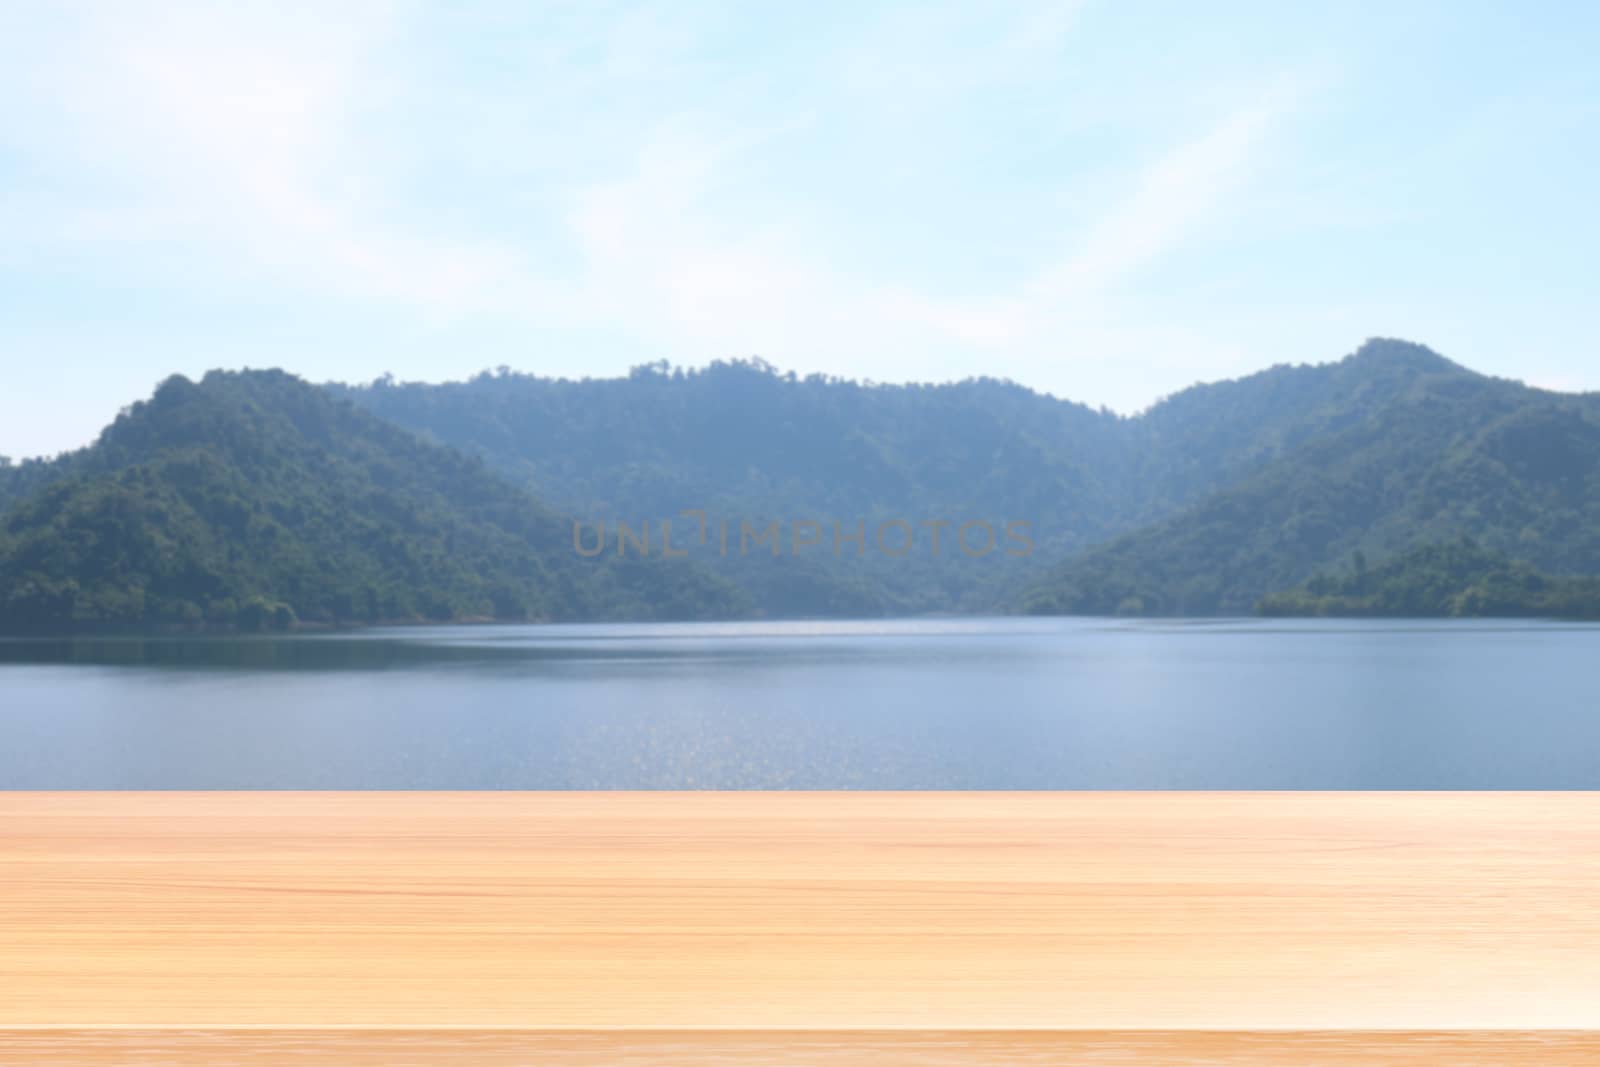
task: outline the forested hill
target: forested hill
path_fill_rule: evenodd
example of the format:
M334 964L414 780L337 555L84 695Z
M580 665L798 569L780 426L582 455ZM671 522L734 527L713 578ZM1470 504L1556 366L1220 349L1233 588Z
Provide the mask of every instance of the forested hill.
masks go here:
M1270 595L1257 606L1260 613L1271 616L1339 616L1423 618L1446 617L1526 617L1600 619L1600 577L1551 577L1505 555L1485 549L1469 540L1418 547L1370 569L1363 554L1357 553L1344 574L1321 574L1299 588Z
M1422 545L1465 536L1557 575L1600 574L1600 397L1550 394L1387 347L1363 352L1339 365L1340 372L1372 383L1349 409L1325 408L1318 430L1268 454L1267 461L1174 514L1070 560L1024 597L1026 610L1043 613L1246 614L1267 593L1290 588L1361 553L1376 563Z
M175 377L109 427L93 447L57 460L0 468L0 626L15 629L80 626L443 618L618 618L875 615L1020 609L1044 613L1247 614L1263 598L1349 566L1358 551L1376 568L1411 549L1466 537L1552 576L1600 574L1600 397L1554 394L1473 373L1414 343L1376 340L1335 364L1286 366L1178 393L1136 417L1119 417L988 378L947 385L877 385L781 373L757 361L722 363L694 372L647 365L623 379L563 381L499 371L460 383L314 387L281 372L213 373L197 384ZM606 539L595 559L575 551L569 515ZM666 558L662 520L686 558ZM623 555L618 523L643 536Z
M1600 570L1591 512L1595 399L1550 394L1473 373L1418 344L1377 339L1337 363L1275 367L1239 380L1192 387L1129 419L989 379L935 386L875 385L780 373L756 361L723 363L696 372L644 366L625 379L562 381L504 372L444 385L380 383L331 387L377 414L478 455L545 498L582 516L643 519L696 508L733 518L869 519L1027 521L1035 549L1029 556L931 560L923 549L904 559L714 560L770 613L787 613L798 603L825 615L1018 607L1041 612L1246 613L1268 591L1289 588L1362 547L1376 560L1422 542L1466 533L1559 570Z
M211 373L198 384L176 376L116 420L92 447L55 461L7 471L8 479L27 478L26 494L0 516L0 630L35 632L67 629L215 624L250 629L293 624L415 619L728 617L746 609L736 590L700 570L672 561L589 561L572 552L570 524L529 495L492 474L478 459L432 444L282 372Z
M782 373L752 361L715 364L698 372L644 366L625 379L567 381L504 373L443 385L377 383L365 388L331 387L369 410L442 442L472 451L546 500L587 520L686 524L681 511L704 511L710 522L761 529L776 520L787 536L778 557L713 544L698 555L747 589L767 614L863 615L993 609L1006 583L1037 573L1039 562L1060 559L1128 527L1141 505L1126 492L1129 472L1120 418L989 379L941 386L886 386ZM962 553L954 542L961 523L984 522L1002 546L1007 522L1029 522L1037 543L1029 556L1007 555L1002 547L979 558ZM881 552L875 537L885 522L909 525L914 544L902 556ZM796 551L787 535L796 523L818 522L825 543ZM866 552L834 548L835 523L841 534L865 528ZM885 541L898 551L906 527L889 527ZM935 551L930 524L948 520ZM982 527L972 528L972 544L978 548Z
M983 378L942 385L888 385L782 373L758 360L719 362L698 370L642 365L625 378L564 380L500 371L453 384L397 383L387 378L365 386L329 385L340 396L424 435L476 452L560 506L582 513L665 514L710 504L807 512L1005 512L1030 519L1050 545L1070 551L1164 514L1238 480L1309 441L1360 422L1421 381L1485 380L1419 345L1378 339L1338 363L1275 367L1239 380L1193 386L1131 419L1045 395L1006 381Z

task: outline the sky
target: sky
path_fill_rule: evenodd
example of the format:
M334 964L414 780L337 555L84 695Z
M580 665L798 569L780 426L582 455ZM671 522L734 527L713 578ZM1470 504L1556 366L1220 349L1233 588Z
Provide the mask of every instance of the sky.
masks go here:
M382 0L94 3L0 4L0 453L20 458L78 447L168 374L279 365L313 380L457 380L494 366L567 377L616 375L639 363L759 356L782 368L888 382L1002 376L1046 392L1131 413L1192 383L1343 356L1371 335L1415 339L1474 369L1566 390L1600 389L1600 197L1600 5L1589 3L1170 3L1094 0L1047 3L413 3Z

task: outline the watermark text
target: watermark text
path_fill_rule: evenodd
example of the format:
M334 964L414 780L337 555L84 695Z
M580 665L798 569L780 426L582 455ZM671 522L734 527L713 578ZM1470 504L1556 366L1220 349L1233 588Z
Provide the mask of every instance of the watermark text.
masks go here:
M872 553L891 558L904 558L917 554L938 558L942 554L981 558L1000 552L1009 557L1026 557L1033 552L1031 523L1020 519L995 523L983 519L959 520L947 518L866 520L825 522L812 519L771 520L762 522L711 518L704 509L687 509L679 513L677 527L672 519L585 522L575 519L572 532L573 548L581 557L596 558L609 552L620 557L684 558L698 545L722 557L769 555L773 558L830 552L835 558L862 557Z

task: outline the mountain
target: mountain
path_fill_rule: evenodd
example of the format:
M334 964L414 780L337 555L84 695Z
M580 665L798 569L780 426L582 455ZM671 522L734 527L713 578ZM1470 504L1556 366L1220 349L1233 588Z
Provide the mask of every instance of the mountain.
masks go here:
M1361 546L1378 558L1422 541L1466 533L1507 548L1536 538L1533 555L1543 565L1579 571L1600 568L1581 495L1594 404L1475 374L1420 345L1378 338L1335 364L1280 366L1234 381L1195 386L1129 419L986 378L936 386L887 386L780 373L759 361L718 363L697 372L645 365L625 379L566 381L502 372L459 383L329 387L377 415L474 454L557 505L589 519L661 520L691 509L759 525L773 519L878 524L899 517L924 535L914 552L899 558L813 552L807 559L700 556L748 591L765 613L874 614L1014 608L1048 612L1210 613L1248 611L1265 592L1290 587ZM935 519L1025 524L1031 553L931 556L927 524Z
M440 385L378 383L365 387L330 386L337 395L432 439L469 451L555 505L593 523L691 523L684 510L704 512L710 522L762 529L776 520L785 536L778 556L691 544L696 556L746 588L767 614L880 614L992 608L1004 584L1037 573L1039 562L1080 550L1124 528L1131 518L1123 491L1121 419L993 379L938 386L889 386L779 373L759 361L739 361L688 371L646 365L624 379L568 381L505 373ZM1007 555L1006 525L1029 522L1036 542L1028 556ZM794 525L814 522L822 528L822 546L793 548ZM956 542L963 523L987 523L997 547L978 557L987 538L981 525L968 529L970 556ZM878 532L897 550L906 528L910 526L913 548L900 556L879 549ZM864 529L865 551L834 541L835 523L841 536Z
M1232 614L1249 612L1263 595L1297 585L1358 551L1378 561L1424 544L1466 536L1556 574L1600 573L1600 397L1555 394L1472 373L1419 347L1396 342L1375 342L1333 367L1271 371L1236 384L1247 400L1311 382L1320 400L1286 433L1258 430L1249 436L1282 443L1262 450L1263 464L1171 515L1069 560L1023 596L1024 609L1037 613ZM1191 395L1170 402L1194 407L1216 424L1215 406ZM1145 418L1153 424L1171 416L1158 409ZM1196 442L1192 424L1180 437Z
M595 521L662 522L690 508L732 523L818 521L829 532L865 524L871 540L886 522L904 521L918 535L911 552L891 557L872 544L864 555L783 551L779 559L701 551L698 556L746 589L768 614L853 614L993 610L1042 577L1048 566L1169 515L1370 411L1403 368L1378 359L1359 366L1277 368L1247 381L1197 387L1132 420L988 378L943 385L873 385L818 376L799 378L753 360L716 363L701 371L642 366L625 379L567 381L503 372L460 383L330 386L338 395L434 440L467 450L558 506ZM1030 552L996 550L976 559L955 542L963 523L985 523L1004 547L1024 547L1003 537L1010 523L1023 523ZM934 556L934 522L950 521ZM982 525L970 529L975 548L987 541Z
M1279 365L1243 378L1193 386L1160 402L1130 423L1129 448L1137 455L1137 474L1153 502L1192 501L1231 485L1314 440L1325 438L1380 414L1395 397L1424 383L1477 376L1421 345L1375 338L1341 361L1317 365Z
M422 440L284 372L209 373L199 384L174 376L116 420L92 447L27 472L28 484L0 517L0 629L23 631L208 624L244 627L388 620L728 617L746 610L737 589L677 560L584 559L572 550L571 523L533 497L492 474L481 461ZM6 478L14 486L25 470L11 467Z
M781 373L757 360L719 363L694 372L650 364L621 379L566 381L500 371L457 383L310 386L281 372L214 373L198 384L175 378L116 422L91 449L52 461L0 467L0 626L282 620L325 622L374 619L848 616L1017 610L1047 613L1236 614L1362 557L1379 567L1413 549L1466 538L1551 576L1600 574L1600 396L1559 395L1474 373L1417 344L1379 338L1333 364L1277 366L1245 378L1192 387L1128 418L988 378L943 385L883 385Z
M1558 578L1542 574L1530 566L1466 540L1421 546L1369 570L1363 554L1355 556L1350 570L1342 575L1320 575L1299 588L1268 596L1257 607L1261 614L1273 616L1454 617L1528 617L1600 619L1600 577Z

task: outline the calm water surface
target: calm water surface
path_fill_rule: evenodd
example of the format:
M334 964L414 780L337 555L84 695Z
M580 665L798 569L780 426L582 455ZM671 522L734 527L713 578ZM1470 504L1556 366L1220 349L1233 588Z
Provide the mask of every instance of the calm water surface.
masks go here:
M40 641L0 641L0 788L564 789L568 788L1199 789L1600 789L1600 627L1536 623L1218 622L1160 623L1076 619L438 628L281 638Z

